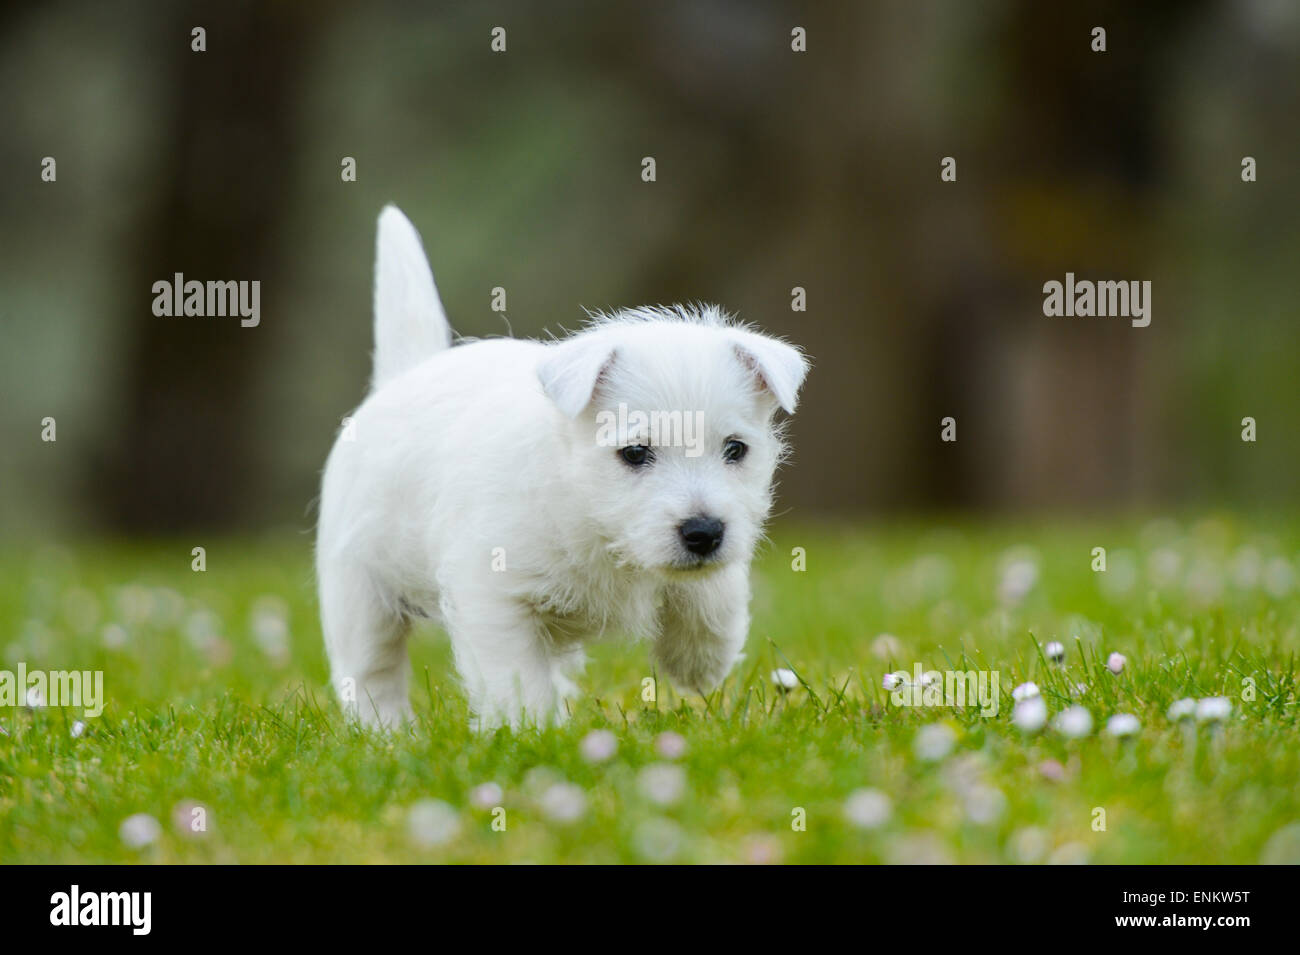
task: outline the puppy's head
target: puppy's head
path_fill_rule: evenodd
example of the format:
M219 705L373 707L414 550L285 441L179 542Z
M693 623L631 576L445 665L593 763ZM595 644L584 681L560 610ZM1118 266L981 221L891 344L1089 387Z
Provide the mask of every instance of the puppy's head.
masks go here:
M554 344L537 369L541 388L556 408L566 435L571 481L590 530L622 564L674 575L703 573L728 563L749 562L771 505L773 474L784 450L776 412L793 413L808 363L794 346L730 322L718 308L637 309L599 318L578 335Z

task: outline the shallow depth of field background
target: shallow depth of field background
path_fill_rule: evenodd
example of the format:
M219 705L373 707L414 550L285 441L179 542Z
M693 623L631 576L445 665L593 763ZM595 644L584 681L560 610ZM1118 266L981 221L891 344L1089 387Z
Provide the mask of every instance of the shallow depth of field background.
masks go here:
M650 4L283 4L49 3L8 10L0 21L0 99L7 109L0 151L0 293L4 527L29 534L311 526L306 509L339 418L361 399L369 371L369 303L375 215L395 200L421 229L452 323L464 335L531 334L578 325L586 308L709 299L802 344L817 361L794 432L798 464L783 478L783 502L806 517L940 509L1061 511L1291 503L1300 456L1294 357L1300 347L1297 311L1300 8L1284 0L1126 4L911 2L792 4L717 1ZM179 271L192 278L261 280L262 324L153 317L151 284ZM1153 322L1143 330L1116 319L1045 319L1041 286L1065 276L1153 281ZM45 415L59 421L57 448L37 441ZM955 446L936 440L943 415L960 422ZM207 27L208 53L190 52L191 26ZM1239 421L1257 419L1260 442L1243 447ZM58 159L58 183L40 182L41 157ZM809 52L790 52L790 29L807 28ZM941 157L957 158L958 182L939 181ZM1094 25L1108 28L1108 53L1089 50ZM489 51L492 27L507 28L508 53ZM341 157L357 158L358 182L340 182ZM1240 181L1241 157L1258 160L1258 182ZM657 158L658 182L640 181L643 156ZM790 311L792 287L807 289L808 311ZM489 308L496 286L508 293L505 316Z
M0 666L104 668L109 699L105 716L73 736L73 713L0 711L0 860L324 861L1300 861L1296 704L1300 326L1295 263L1300 260L1300 8L1286 0L1166 3L900 2L423 3L178 4L53 2L0 11ZM791 435L771 545L759 558L749 658L713 700L641 700L645 648L600 647L570 727L547 733L470 738L445 641L423 630L414 645L422 732L394 743L343 727L328 693L309 559L320 470L341 418L364 397L369 366L374 219L391 200L420 228L452 325L464 335L563 333L594 307L709 300L803 346L815 361ZM882 673L914 664L998 669L1004 698L999 718L897 709L879 688ZM1042 316L1042 284L1076 277L1153 282L1152 322ZM197 280L260 280L262 320L154 317L151 285L178 272ZM1020 734L1010 723L1012 685L1033 678L1053 710L1086 704L1099 730L1084 741ZM1224 694L1235 702L1227 724L1179 725L1165 715L1173 699ZM518 826L496 842L471 794L494 782ZM581 740L594 728L616 732L619 753L606 763L584 759ZM189 838L172 817L196 801L213 812L211 837ZM867 827L851 808L863 788L888 795L894 809ZM680 768L677 798L662 802L642 772L667 762ZM162 821L162 834L135 848L121 823L139 812ZM1124 743L1099 732L1116 712L1139 716L1140 736ZM922 729L948 726L950 751L923 759ZM768 679L774 666L792 666L806 684L781 696ZM668 761L654 742L665 729L683 734L687 755ZM1067 668L1046 667L1037 645L1065 641ZM1118 679L1099 664L1116 649L1131 661ZM1110 807L1109 836L1089 828L1096 805ZM191 27L207 28L207 53L190 52ZM208 571L190 572L190 549L207 547ZM938 440L944 416L958 419L958 442ZM809 810L808 832L791 833L793 806ZM807 29L808 53L790 51L792 27ZM57 158L58 182L40 181L42 157ZM942 157L957 158L958 181L940 182ZM1092 27L1106 27L1108 52L1091 52ZM358 182L340 181L341 158L356 158ZM1109 548L1106 574L1089 569L1096 546ZM1242 157L1258 161L1258 182L1241 182ZM507 28L507 53L489 50L495 26ZM40 441L44 417L56 418L58 442ZM657 182L640 180L644 156L657 159ZM793 287L807 289L807 311L790 310ZM790 570L792 548L806 548L807 571ZM1257 421L1258 441L1240 440L1245 416ZM506 289L506 313L491 311L493 288ZM560 819L575 786L584 810Z

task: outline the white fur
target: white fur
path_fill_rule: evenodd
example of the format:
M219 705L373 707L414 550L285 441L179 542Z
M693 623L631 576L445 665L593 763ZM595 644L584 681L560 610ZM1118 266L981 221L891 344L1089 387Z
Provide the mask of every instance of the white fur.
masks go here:
M726 676L742 649L748 630L748 567L770 507L773 473L782 454L776 409L793 410L807 364L796 348L729 321L716 307L630 310L599 318L562 342L488 339L450 346L450 333L414 228L393 206L380 216L375 296L377 349L374 387L329 455L323 482L317 553L322 620L334 683L342 699L369 725L395 725L409 718L407 632L413 614L437 617L445 624L478 727L560 721L583 664L583 643L615 631L648 640L658 666L685 690L708 692ZM631 410L702 412L699 454L678 446L655 446L653 464L634 469L598 439L600 415L621 405ZM688 553L678 528L696 515L717 518L726 524L720 547L705 559ZM733 436L749 446L740 463L725 462L722 447Z
M386 382L451 344L451 331L417 232L412 224L395 206L389 205L380 213L376 239L376 269L373 302L375 321L375 342L373 387L377 389Z

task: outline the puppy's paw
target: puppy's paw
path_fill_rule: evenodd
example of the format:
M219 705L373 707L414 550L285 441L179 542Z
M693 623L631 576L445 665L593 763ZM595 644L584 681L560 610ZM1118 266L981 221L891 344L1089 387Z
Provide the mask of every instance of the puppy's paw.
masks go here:
M670 679L674 687L680 692L706 696L716 690L733 668L739 653L728 653L721 645L695 646L660 642L654 654L654 662Z
M569 717L568 709L562 700L543 709L529 708L518 706L490 706L474 712L471 716L470 724L472 731L479 733L491 733L503 728L508 728L514 733L526 728L538 728L557 727L566 723Z
M372 703L368 701L350 708L350 714L358 719L367 730L401 732L409 728L415 721L414 711L408 701L403 700Z

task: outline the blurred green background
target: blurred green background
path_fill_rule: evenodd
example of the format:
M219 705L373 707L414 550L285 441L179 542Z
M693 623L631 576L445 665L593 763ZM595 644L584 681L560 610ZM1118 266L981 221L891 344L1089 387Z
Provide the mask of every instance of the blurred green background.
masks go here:
M698 299L715 301L805 347L817 362L792 431L797 456L782 480L783 507L801 516L901 512L1120 511L1218 506L1271 509L1291 503L1300 450L1296 400L1300 6L1285 0L1168 3L902 2L782 3L759 0L628 3L175 3L126 0L7 5L0 14L0 344L0 530L21 539L62 532L164 535L192 529L310 528L319 471L340 419L363 397L369 368L373 220L384 202L397 201L421 230L452 322L463 335L532 334L578 325L586 308ZM1143 330L1118 319L1046 319L1041 285L1070 271L1082 278L1152 280L1153 321ZM261 281L262 322L153 316L151 284L178 271L191 278ZM939 442L939 419L957 417L958 443ZM1259 442L1241 442L1242 417L1257 418ZM943 156L957 158L958 181L939 181ZM1258 182L1241 182L1241 157L1257 159ZM342 157L356 157L358 181L340 181ZM1107 52L1090 50L1092 27L1107 28ZM57 443L40 441L43 417L57 419ZM206 28L207 52L190 51L192 27ZM791 52L792 28L807 29L807 53ZM790 310L792 287L807 289L807 312ZM656 157L658 181L641 181L643 156ZM40 180L44 156L57 159L57 182ZM496 26L506 28L507 52L489 49ZM496 286L508 292L505 315L490 308Z

